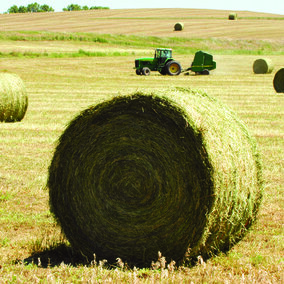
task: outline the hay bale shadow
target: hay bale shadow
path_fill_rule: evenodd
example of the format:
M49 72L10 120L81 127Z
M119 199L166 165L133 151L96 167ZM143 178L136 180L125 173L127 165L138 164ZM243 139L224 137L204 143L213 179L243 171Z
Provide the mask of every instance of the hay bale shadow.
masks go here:
M56 247L44 250L45 251L33 253L28 257L23 260L16 260L15 263L23 262L25 265L34 264L38 266L43 268L54 267L58 266L63 263L67 265L76 266L81 265L85 265L90 264L90 261L81 254L77 252L76 252L69 246L65 244L61 244Z

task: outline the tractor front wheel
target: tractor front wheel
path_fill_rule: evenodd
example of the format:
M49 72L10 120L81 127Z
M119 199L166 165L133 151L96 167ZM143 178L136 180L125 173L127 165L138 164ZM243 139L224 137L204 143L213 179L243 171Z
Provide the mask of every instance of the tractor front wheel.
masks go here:
M150 69L148 67L144 67L142 70L142 74L146 76L149 76L150 74Z
M140 69L136 69L136 75L142 75L141 70Z
M181 66L179 62L175 61L171 61L166 64L166 66L167 74L172 76L177 75L179 75L181 72Z

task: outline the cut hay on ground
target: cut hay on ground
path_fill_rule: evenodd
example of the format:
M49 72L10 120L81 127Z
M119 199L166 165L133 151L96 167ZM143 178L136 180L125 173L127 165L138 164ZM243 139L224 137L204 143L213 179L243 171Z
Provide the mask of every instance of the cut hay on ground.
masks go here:
M153 92L147 91L138 91L130 95L119 96L85 110L71 122L60 138L49 169L48 185L51 209L73 247L92 260L94 252L98 258L114 261L118 256L129 264L141 266L149 266L152 260L157 260L158 250L169 260L182 261L189 248L190 257L194 259L199 255L207 257L220 251L226 251L242 238L248 229L255 221L262 195L261 167L255 141L250 135L242 122L225 106L202 92L182 89L167 89Z
M258 59L254 61L253 66L253 72L256 74L267 74L272 72L274 68L272 61L269 59Z
M279 69L276 73L274 77L273 84L274 88L277 93L284 93L284 68L280 68L282 69Z
M182 31L184 28L184 24L179 22L175 24L174 29L176 31Z
M21 121L25 115L28 105L28 99L26 91L24 84L22 80L18 75L14 74L4 73L0 73L0 122L12 122Z

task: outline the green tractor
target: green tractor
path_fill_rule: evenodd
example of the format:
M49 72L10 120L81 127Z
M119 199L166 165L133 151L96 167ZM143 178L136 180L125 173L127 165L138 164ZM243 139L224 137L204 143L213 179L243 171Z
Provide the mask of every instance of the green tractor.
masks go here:
M143 58L137 59L135 60L135 64L136 74L139 75L146 75L146 76L150 75L151 70L152 71L157 71L161 73L163 75L171 75L171 76L180 74L182 70L180 63L176 61L172 58L172 49L162 48L157 48L155 51L155 57L153 58Z
M172 75L170 76L178 75L183 72L192 70L196 74L209 75L210 73L209 71L216 68L216 63L213 59L213 55L200 51L196 52L194 59L190 67L184 70L182 68L180 63L172 58L172 49L164 48L157 48L155 51L155 58L140 58L135 60L135 67L137 75L144 75L149 76L151 71L157 71L164 75Z

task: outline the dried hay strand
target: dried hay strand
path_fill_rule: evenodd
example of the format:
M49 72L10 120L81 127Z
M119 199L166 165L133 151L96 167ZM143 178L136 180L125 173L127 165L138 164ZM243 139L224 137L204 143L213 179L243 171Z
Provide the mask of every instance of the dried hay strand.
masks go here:
M241 239L256 219L257 213L262 196L262 187L261 166L255 141L249 134L245 126L228 108L205 93L188 89L175 88L151 91L139 90L130 95L118 96L89 108L72 120L60 138L50 165L47 187L49 188L50 208L73 248L92 258L94 252L97 257L113 261L118 257L132 265L148 266L156 259L159 250L168 261L174 260L180 264L187 252L193 260L199 255L207 257L219 252L228 250Z
M284 93L284 68L282 68L278 70L275 75L273 80L273 84L274 88L277 93Z
M274 68L274 66L271 60L269 59L258 59L254 61L253 66L253 72L256 74L267 74L272 72Z
M179 22L175 24L174 29L176 31L182 31L184 28L184 24Z
M28 105L28 98L24 84L22 80L19 76L15 74L5 73L0 73L0 122L12 122L21 121L25 115Z
M235 13L230 13L228 17L229 20L237 20L237 14Z

